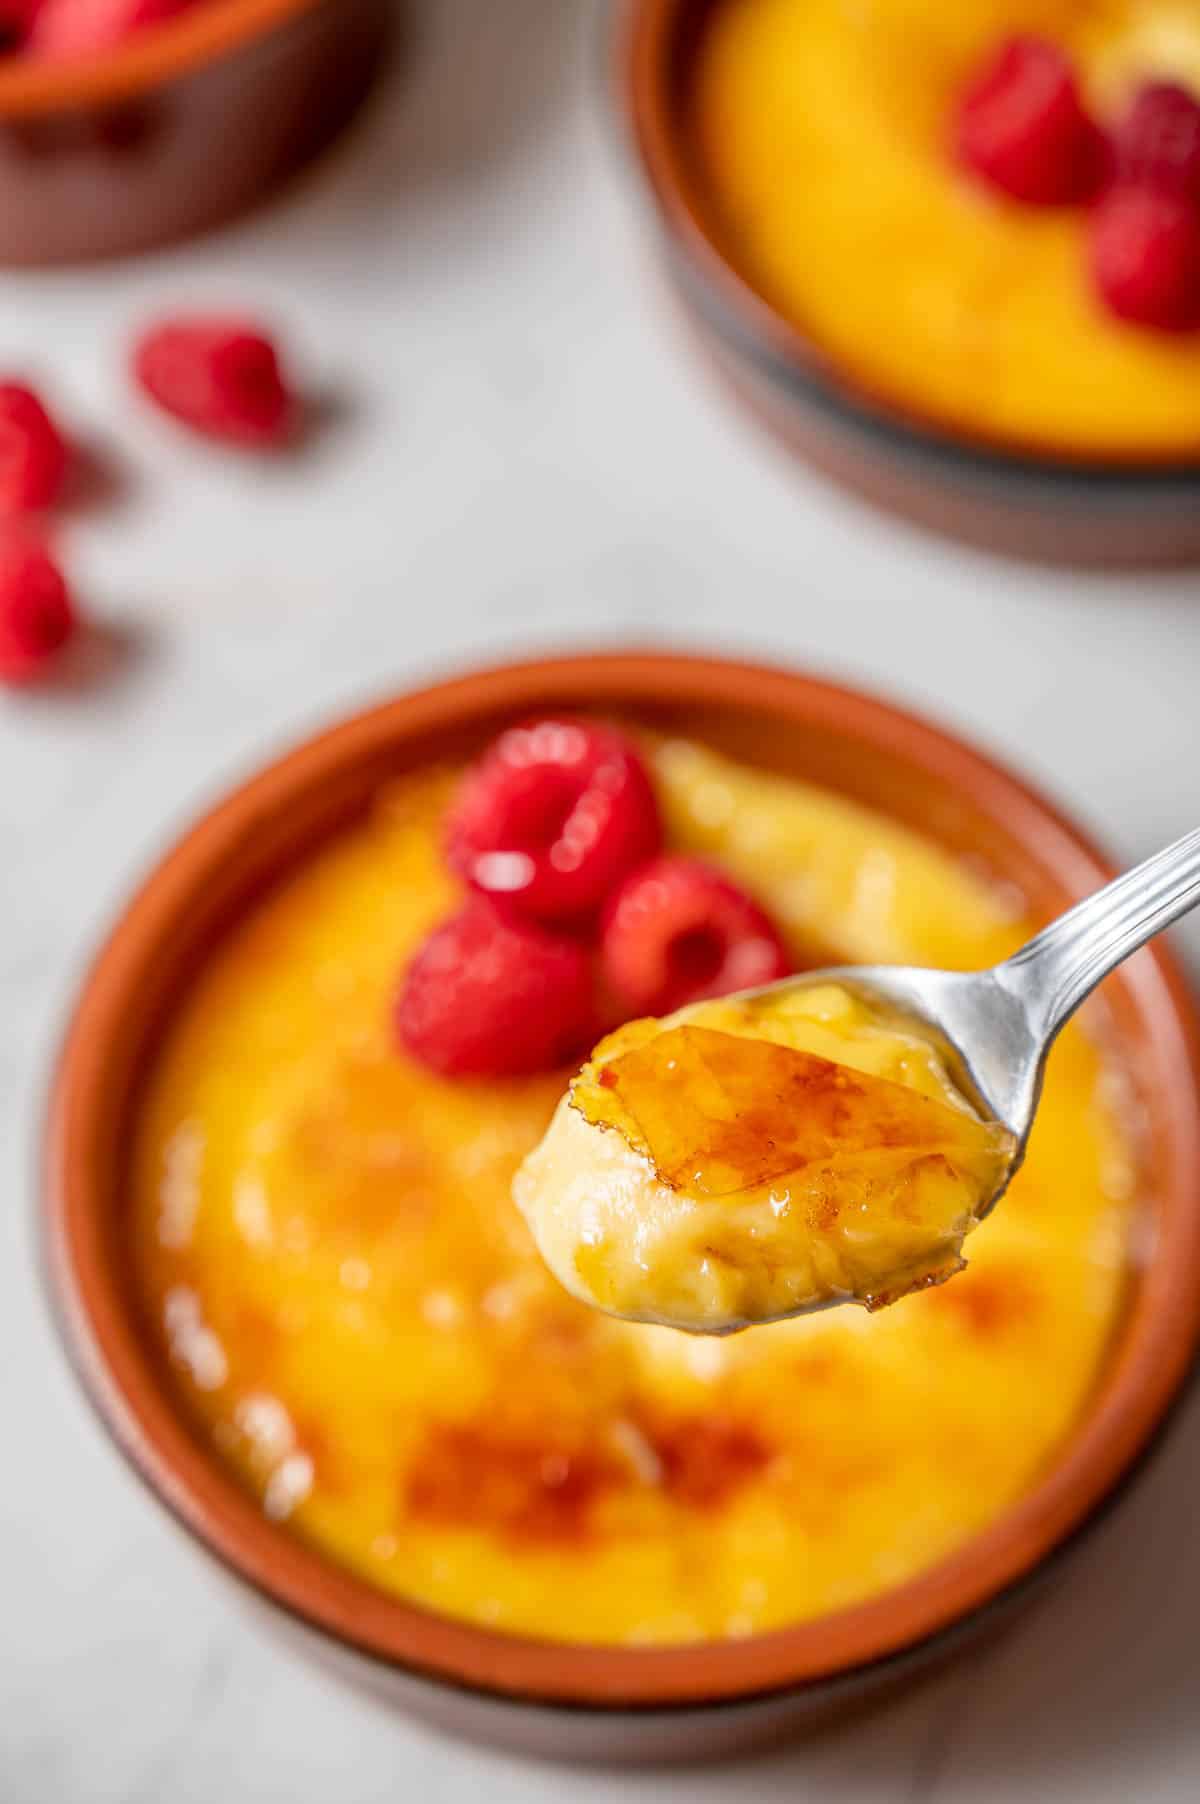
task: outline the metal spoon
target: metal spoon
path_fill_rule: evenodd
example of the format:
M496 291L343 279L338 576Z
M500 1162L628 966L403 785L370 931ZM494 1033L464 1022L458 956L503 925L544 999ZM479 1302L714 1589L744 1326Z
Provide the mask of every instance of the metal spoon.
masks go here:
M871 1008L917 1026L941 1054L950 1074L983 1118L1001 1124L1013 1138L1013 1153L992 1194L971 1201L975 1221L994 1208L1022 1163L1041 1091L1047 1055L1060 1029L1105 975L1200 900L1200 835L1199 828L1065 913L1004 963L973 973L890 966L831 967L737 994L747 1002L832 982L860 996ZM631 1167L624 1166L603 1131L563 1101L541 1146L530 1155L514 1180L514 1195L551 1270L573 1294L616 1315L706 1333L723 1333L856 1299L870 1303L912 1288L911 1274L897 1273L904 1283L878 1285L874 1299L857 1284L843 1292L827 1288L797 1302L770 1288L762 1308L752 1285L742 1301L729 1302L722 1288L659 1292L654 1272L661 1250L669 1273L695 1256L703 1274L721 1249L710 1244L715 1228L702 1208L698 1238L688 1209L659 1208L661 1185L645 1187L645 1219L636 1206L646 1155L630 1143ZM603 1301L581 1271L577 1249L608 1238L615 1248ZM735 1246L725 1261L733 1269L747 1261ZM758 1239L772 1232L767 1219Z
M1137 949L1200 901L1200 832L1199 828L1121 876L1058 918L1004 963L971 974L913 967L868 966L827 969L770 985L769 992L833 980L863 996L865 1001L912 1017L933 1034L958 1081L983 1114L1005 1125L1016 1138L1016 1151L1005 1180L986 1207L994 1206L1022 1161L1040 1095L1047 1055L1060 1029L1100 981Z

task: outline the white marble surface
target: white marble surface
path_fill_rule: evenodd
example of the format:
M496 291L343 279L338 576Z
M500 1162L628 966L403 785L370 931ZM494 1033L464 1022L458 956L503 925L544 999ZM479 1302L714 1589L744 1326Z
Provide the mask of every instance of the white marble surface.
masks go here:
M123 1471L80 1404L52 1341L31 1271L32 1162L45 1064L85 951L135 875L199 805L264 754L353 703L432 671L533 648L650 640L778 654L888 689L959 724L1045 782L1129 858L1196 823L1200 578L1062 578L965 555L873 518L798 473L724 407L675 335L646 270L620 170L596 125L596 48L577 0L424 0L410 54L359 131L299 189L242 227L181 252L116 269L0 280L0 361L41 375L69 418L120 458L119 493L67 522L64 547L81 594L111 633L112 657L81 692L2 701L0 717L0 1793L3 1804L318 1804L391 1800L733 1800L768 1794L844 1804L870 1801L1060 1799L1072 1804L1184 1804L1200 1795L1200 1560L1191 1531L1200 1476L1200 1420L1194 1410L1136 1498L1105 1526L1061 1589L990 1652L868 1722L760 1761L687 1775L568 1773L462 1748L356 1700L292 1662L247 1622ZM237 470L135 408L122 375L122 343L145 310L208 298L259 305L282 322L309 383L338 402L301 465Z

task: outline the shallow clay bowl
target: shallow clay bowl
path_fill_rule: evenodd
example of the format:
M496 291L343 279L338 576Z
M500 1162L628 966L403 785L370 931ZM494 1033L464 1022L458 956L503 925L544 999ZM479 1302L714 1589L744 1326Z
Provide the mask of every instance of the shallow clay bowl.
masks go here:
M194 9L134 36L115 51L67 62L15 55L0 60L0 264L43 264L129 253L189 235L231 218L312 155L347 121L368 88L387 36L391 0L202 0Z
M648 192L658 243L687 320L723 382L791 451L869 501L922 525L990 550L1055 562L1106 567L1190 563L1200 558L1200 462L1122 463L1054 458L955 436L854 388L807 337L758 294L727 255L687 147L682 118L688 71L706 14L724 0L621 0L613 49L615 102L628 130L639 180Z
M490 671L390 701L302 745L246 784L199 822L143 884L93 965L71 1021L51 1091L43 1200L45 1263L55 1309L77 1374L110 1434L147 1486L226 1573L242 1581L311 1652L352 1672L378 1692L471 1733L577 1758L693 1755L742 1743L856 1698L935 1656L1019 1597L1099 1513L1146 1454L1183 1387L1200 1321L1200 1103L1197 1020L1172 956L1160 943L1106 985L1115 1037L1149 1119L1142 1193L1152 1229L1115 1347L1084 1420L1032 1493L954 1556L892 1593L813 1623L744 1640L662 1649L552 1645L443 1619L377 1591L270 1521L186 1424L133 1301L122 1244L128 1123L159 1034L215 940L283 873L366 809L379 785L425 762L469 756L505 723L548 709L614 711L661 730L688 733L751 763L827 785L910 824L1024 892L1033 911L1050 915L1098 886L1110 869L1079 832L1020 781L947 733L875 699L782 671L657 654L584 657Z

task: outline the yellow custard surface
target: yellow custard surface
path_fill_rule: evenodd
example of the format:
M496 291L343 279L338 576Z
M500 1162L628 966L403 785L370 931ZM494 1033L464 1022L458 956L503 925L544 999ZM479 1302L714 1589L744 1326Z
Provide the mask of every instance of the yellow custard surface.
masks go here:
M1200 90L1200 7L1187 0L717 0L696 53L685 118L693 165L724 248L737 268L774 308L803 330L853 386L900 410L949 430L1048 453L1121 459L1192 458L1200 451L1200 333L1175 337L1127 326L1104 311L1089 283L1085 210L1025 208L979 186L957 168L950 149L954 108L968 78L1008 35L1033 31L1070 49L1097 118L1113 119L1143 79L1170 79Z
M270 1517L379 1586L460 1619L572 1642L666 1643L740 1635L820 1615L908 1580L984 1528L1041 1474L1084 1409L1121 1310L1136 1178L1115 1075L1077 1025L1056 1046L1028 1159L1003 1204L974 1232L967 1272L876 1315L844 1308L718 1340L614 1320L568 1295L545 1267L509 1194L516 1168L543 1135L570 1074L489 1083L444 1081L407 1060L393 1045L389 1012L404 960L456 898L440 857L440 828L456 773L429 770L382 791L371 813L266 896L211 957L167 1034L135 1124L128 1237L135 1282L170 1378L199 1435L243 1478ZM711 856L770 907L800 956L815 943L839 958L969 966L1000 958L1030 930L1013 899L917 836L831 793L735 764L687 740L647 744L671 846Z
M560 1103L545 1140L518 1170L513 1194L551 1268L574 1294L621 1317L720 1334L833 1303L859 1301L874 1309L962 1270L961 1244L1005 1180L1016 1146L1007 1129L979 1119L955 1086L939 1051L914 1023L876 1010L840 983L817 981L749 997L704 1001L667 1018L631 1021L601 1042Z

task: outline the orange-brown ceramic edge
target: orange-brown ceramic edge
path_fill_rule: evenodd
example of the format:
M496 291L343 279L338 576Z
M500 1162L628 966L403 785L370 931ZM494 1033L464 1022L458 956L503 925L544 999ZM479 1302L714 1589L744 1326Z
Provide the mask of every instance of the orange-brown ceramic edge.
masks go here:
M1110 870L1083 835L1024 784L965 743L880 700L778 669L651 652L547 660L468 676L385 703L311 740L264 770L203 819L163 861L138 893L91 968L66 1036L52 1085L45 1140L44 1247L52 1295L80 1376L115 1439L156 1494L229 1569L277 1605L361 1654L400 1668L503 1697L600 1708L643 1708L740 1700L821 1684L898 1656L954 1625L1024 1580L1096 1512L1150 1444L1188 1375L1200 1325L1200 1029L1191 997L1171 955L1161 944L1132 962L1116 980L1137 1022L1130 1051L1155 1108L1159 1238L1136 1288L1121 1342L1085 1423L1043 1483L987 1532L924 1576L883 1597L818 1621L744 1641L659 1649L571 1646L504 1635L438 1617L382 1594L274 1526L184 1428L142 1346L103 1235L96 1151L104 1144L113 1050L139 1032L139 993L150 949L211 880L268 822L352 769L433 733L546 706L632 710L670 700L685 710L715 710L858 744L870 762L885 756L934 788L955 792L1022 846L1045 895L1063 901L1091 890Z

